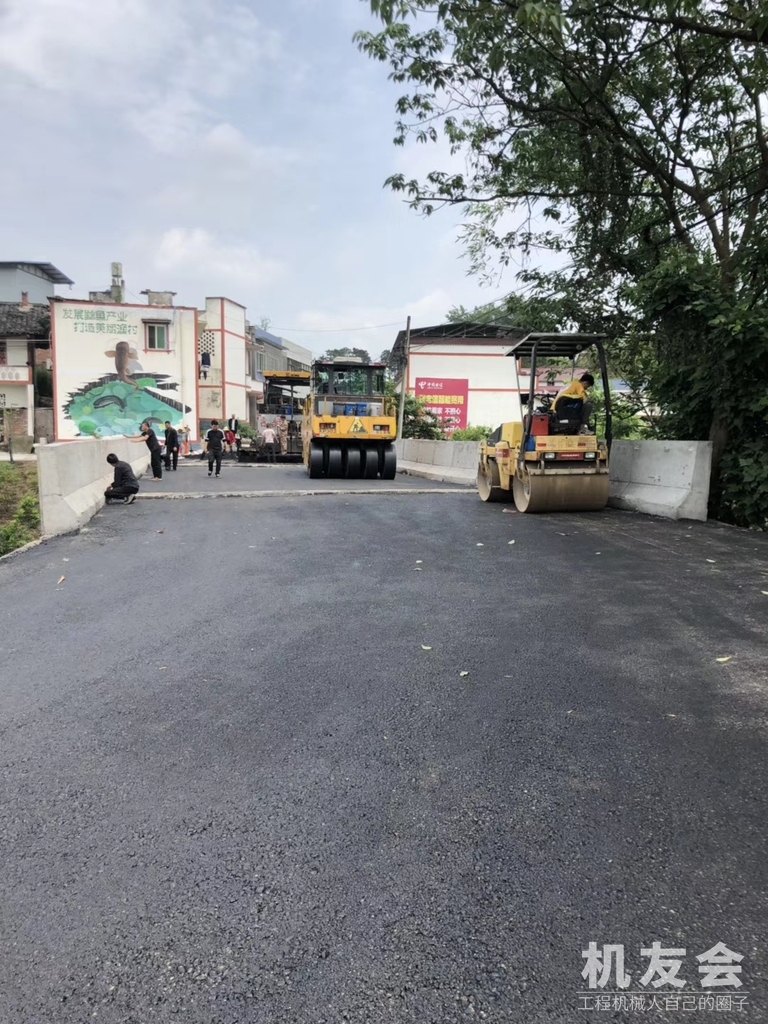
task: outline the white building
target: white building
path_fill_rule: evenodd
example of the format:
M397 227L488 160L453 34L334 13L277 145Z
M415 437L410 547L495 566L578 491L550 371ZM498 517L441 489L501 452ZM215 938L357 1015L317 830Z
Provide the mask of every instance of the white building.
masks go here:
M205 311L172 305L173 293L147 291L147 305L109 301L105 296L103 301L54 299L51 304L52 354L54 377L54 429L56 441L94 435L107 436L138 433L142 420L148 420L159 434L166 419L175 427L188 427L191 441L197 441L215 418L221 420L232 414L243 420L247 414L246 338L245 307L225 297L206 298Z
M38 352L44 356L49 345L50 327L50 312L48 304L20 302L17 298L16 302L0 302L0 435L6 443L12 437L18 439L30 439L41 432L35 429L35 370ZM46 436L51 431L45 427Z
M495 427L500 423L521 418L520 393L528 391L528 378L520 379L518 361L506 355L510 348L528 332L521 329L505 328L469 323L454 323L412 330L405 376L407 391L426 400L430 408L442 422L446 433L469 426ZM393 362L401 360L405 351L405 330L398 334L392 353Z
M23 302L25 296L28 303L47 303L55 293L55 284L73 285L72 281L51 263L12 261L10 262L0 262L0 302Z

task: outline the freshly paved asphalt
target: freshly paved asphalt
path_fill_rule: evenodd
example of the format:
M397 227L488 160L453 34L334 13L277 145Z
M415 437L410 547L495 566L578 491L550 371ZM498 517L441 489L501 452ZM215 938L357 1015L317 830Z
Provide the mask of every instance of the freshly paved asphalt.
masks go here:
M0 1020L5 1024L142 1024L180 1020L188 1024L499 1021L532 1024L585 1020L768 1020L766 984L766 680L768 538L721 527L668 523L620 513L523 517L461 494L147 502L104 509L81 535L59 539L0 563L2 683L0 687ZM696 957L720 941L741 955L749 1012L580 1012L582 953L588 942L624 944L634 992L645 966L638 953L654 941L688 950L681 976L700 994Z
M310 479L303 465L294 463L263 463L241 464L224 458L220 477L208 477L207 461L203 462L196 458L183 459L176 471L164 472L161 481L153 481L148 474L140 481L140 497L192 493L206 495L284 491L365 491L374 490L378 493L397 491L453 489L455 485L429 481L399 474L393 481L357 479Z

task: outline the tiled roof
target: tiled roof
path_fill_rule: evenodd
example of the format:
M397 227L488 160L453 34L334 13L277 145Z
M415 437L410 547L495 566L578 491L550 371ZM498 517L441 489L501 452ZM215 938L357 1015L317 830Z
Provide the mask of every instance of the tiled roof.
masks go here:
M48 304L31 304L27 310L21 309L18 302L0 302L0 338L20 337L33 338L48 338L50 334L50 308Z

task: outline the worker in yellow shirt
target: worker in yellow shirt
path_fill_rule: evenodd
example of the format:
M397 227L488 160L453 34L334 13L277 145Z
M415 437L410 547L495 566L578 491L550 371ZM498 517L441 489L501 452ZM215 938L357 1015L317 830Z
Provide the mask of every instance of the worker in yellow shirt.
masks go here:
M578 381L574 380L558 393L552 405L552 411L555 411L560 402L573 403L575 412L575 403L580 402L579 417L580 421L579 434L590 434L589 421L593 412L593 405L588 399L588 389L594 385L594 379L592 375L584 372Z

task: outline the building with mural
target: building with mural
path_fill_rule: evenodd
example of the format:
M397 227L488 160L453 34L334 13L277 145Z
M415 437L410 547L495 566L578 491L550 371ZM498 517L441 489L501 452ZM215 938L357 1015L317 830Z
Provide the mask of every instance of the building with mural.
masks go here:
M246 334L245 307L222 296L207 299L204 311L172 304L173 293L147 291L148 304L109 301L109 293L97 293L100 301L54 298L51 303L51 333L54 382L54 427L56 440L138 434L142 422L148 420L158 433L167 419L176 427L188 427L191 441L197 441L210 425L210 419L234 415L243 420L246 416Z

